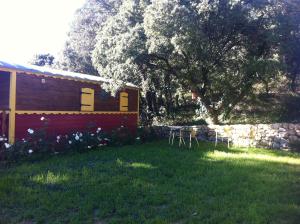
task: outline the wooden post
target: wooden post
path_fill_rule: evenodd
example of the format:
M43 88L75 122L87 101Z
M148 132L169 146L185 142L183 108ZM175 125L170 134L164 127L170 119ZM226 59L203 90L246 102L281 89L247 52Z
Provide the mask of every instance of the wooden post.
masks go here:
M8 135L9 143L12 144L15 142L15 119L16 101L16 71L12 71L10 74L10 80L9 99L9 110L10 108L9 115L9 124Z

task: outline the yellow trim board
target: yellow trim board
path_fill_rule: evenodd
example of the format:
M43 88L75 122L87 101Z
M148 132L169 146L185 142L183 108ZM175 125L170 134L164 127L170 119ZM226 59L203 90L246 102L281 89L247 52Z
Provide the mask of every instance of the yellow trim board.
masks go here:
M83 111L32 111L18 110L17 109L16 114L125 114L123 115L130 114L138 114L138 112L137 111L133 112L128 112L110 111L94 111L90 112L86 111L87 112Z
M12 71L10 74L10 78L9 101L9 106L10 110L9 115L9 126L8 133L9 143L12 144L14 143L15 139L15 118L16 100L16 71Z

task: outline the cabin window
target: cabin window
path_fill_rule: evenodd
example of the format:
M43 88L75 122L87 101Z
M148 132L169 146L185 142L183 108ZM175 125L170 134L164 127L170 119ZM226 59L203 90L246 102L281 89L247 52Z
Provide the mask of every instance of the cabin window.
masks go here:
M81 91L81 111L94 111L94 90L90 88L82 88Z
M124 92L121 92L120 95L120 111L128 111L128 93Z

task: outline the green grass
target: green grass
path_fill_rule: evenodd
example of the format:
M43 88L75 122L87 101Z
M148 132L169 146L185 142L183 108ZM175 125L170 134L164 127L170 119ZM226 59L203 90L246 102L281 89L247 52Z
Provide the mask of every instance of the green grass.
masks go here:
M190 223L299 223L300 217L300 155L282 152L258 149L227 149L221 146L214 148L211 144L202 143L200 148L191 150L169 146L165 141L150 143L119 148L107 148L82 154L64 155L54 156L41 162L20 164L10 168L0 169L0 223L94 223L98 224L113 223L171 223L175 224Z

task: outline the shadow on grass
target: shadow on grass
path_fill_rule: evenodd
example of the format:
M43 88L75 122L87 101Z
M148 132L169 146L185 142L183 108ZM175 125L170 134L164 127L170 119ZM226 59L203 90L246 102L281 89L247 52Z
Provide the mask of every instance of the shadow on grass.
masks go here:
M195 149L180 148L175 146L170 146L164 141L125 147L117 149L113 148L82 154L52 158L47 161L33 164L24 164L0 172L0 223L19 223L25 220L44 223L218 223L297 223L300 218L299 206L300 202L299 179L300 169L299 165L257 159L253 156L248 158L231 156L246 153L243 149L227 149L223 144L215 148L212 144L202 142L199 148ZM251 156L251 148L247 151Z

